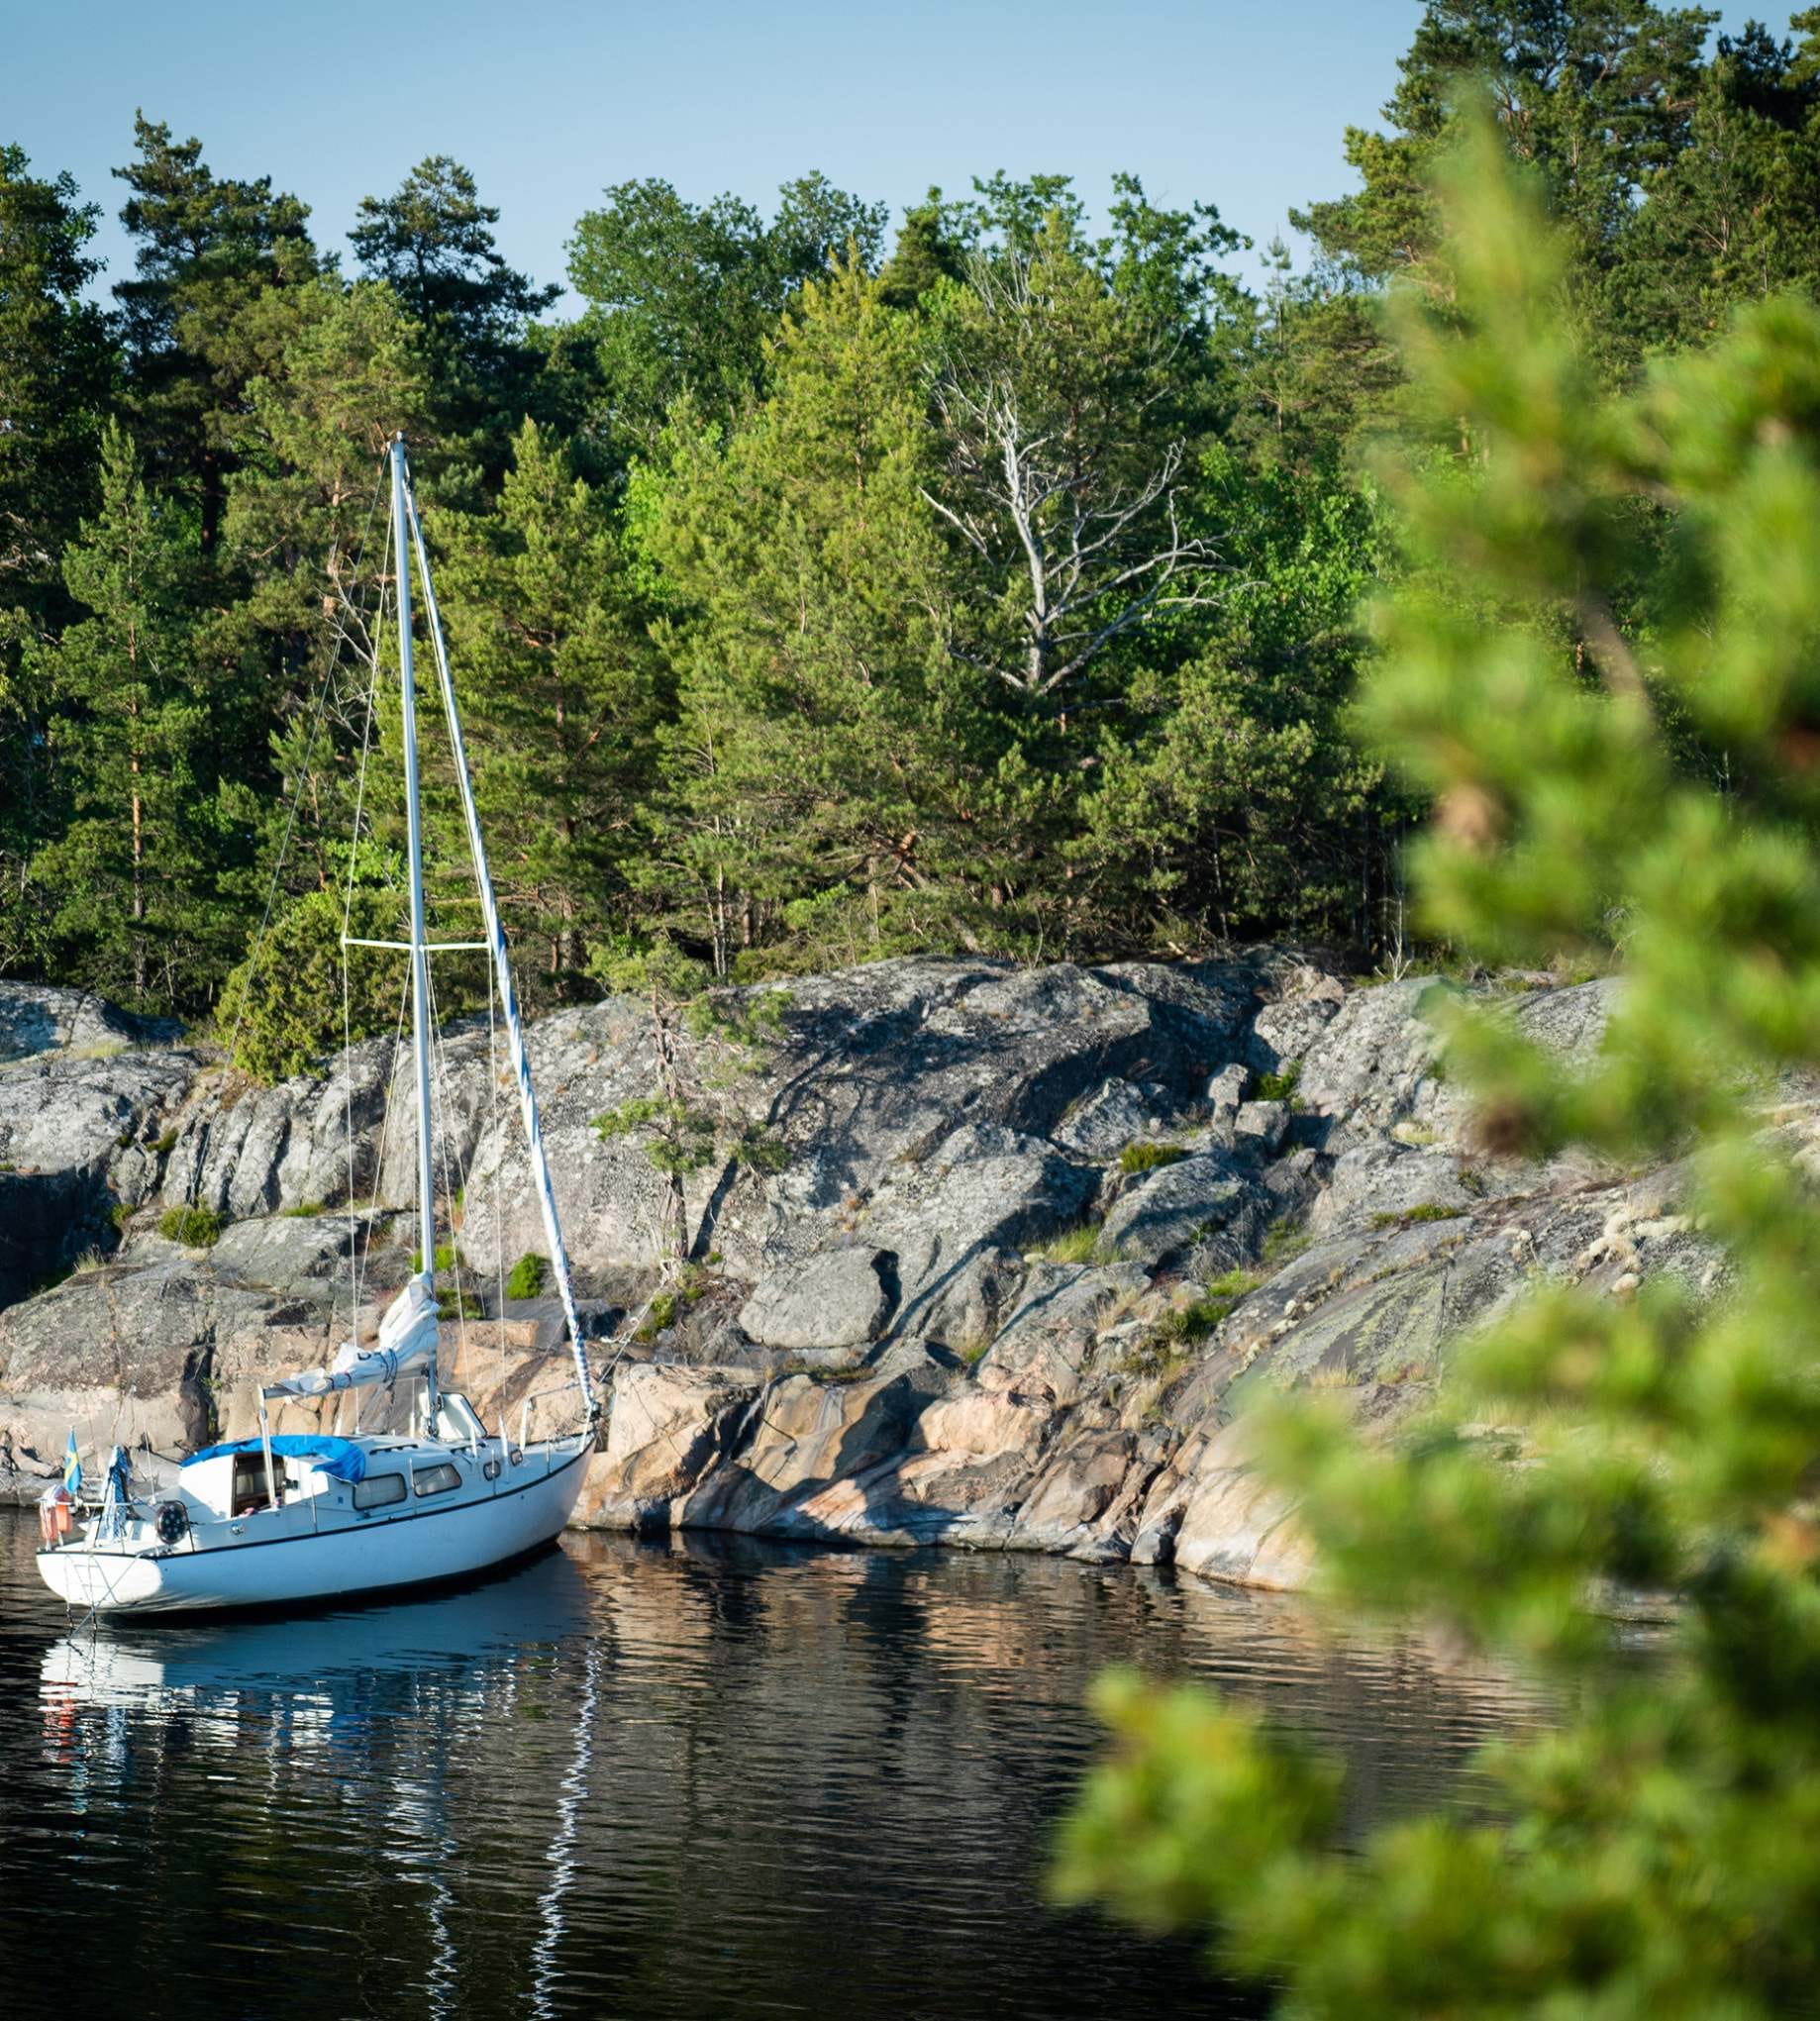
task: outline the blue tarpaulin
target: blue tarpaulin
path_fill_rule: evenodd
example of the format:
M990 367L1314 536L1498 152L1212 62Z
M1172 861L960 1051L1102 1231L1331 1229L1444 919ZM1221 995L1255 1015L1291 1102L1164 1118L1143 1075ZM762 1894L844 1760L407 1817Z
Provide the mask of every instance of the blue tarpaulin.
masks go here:
M363 1450L349 1440L331 1436L275 1435L268 1441L274 1457L309 1461L316 1468L344 1481L357 1482L365 1476L365 1456ZM228 1454L262 1453L262 1441L254 1438L215 1445L193 1455L184 1463L185 1466Z

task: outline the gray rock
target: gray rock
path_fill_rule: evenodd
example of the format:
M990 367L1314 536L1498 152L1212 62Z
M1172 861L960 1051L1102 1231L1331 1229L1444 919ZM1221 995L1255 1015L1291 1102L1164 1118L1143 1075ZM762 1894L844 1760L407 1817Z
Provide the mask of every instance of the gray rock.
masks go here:
M90 1252L104 1253L115 1247L114 1209L138 1205L153 1188L164 1157L160 1146L202 1062L194 1053L158 1048L123 1049L112 1040L104 1046L42 1047L0 1069L0 1306L26 1294ZM80 1014L65 1009L67 1030L94 1030L101 1012L75 993L23 989L23 1008L13 1002L16 985L0 985L0 1014L11 1013L13 1033L29 1040L37 1031L45 996L71 998L85 1007Z
M9 982L0 985L0 1064L48 1052L70 1051L92 1055L112 1055L128 1048L174 1043L182 1030L175 1021L135 1017L90 992L52 985Z
M1373 1217L1402 1216L1423 1211L1465 1213L1477 1204L1479 1194L1465 1175L1472 1170L1458 1154L1382 1141L1365 1144L1342 1154L1309 1213L1309 1225L1316 1233L1327 1233L1344 1226L1370 1223Z
M229 1226L215 1245L209 1259L212 1269L225 1280L276 1290L291 1290L333 1275L361 1242L368 1228L368 1217L337 1214L308 1217L285 1216L246 1221Z
M1243 1099L1252 1074L1243 1063L1233 1062L1222 1067L1209 1078L1203 1097L1211 1109L1217 1113L1222 1110L1236 1111Z
M1310 1382L1335 1390L1367 1429L1392 1426L1433 1386L1461 1331L1486 1323L1540 1277L1625 1298L1649 1275L1672 1274L1700 1296L1724 1286L1725 1260L1682 1216L1673 1168L1623 1181L1584 1161L1540 1168L1477 1156L1463 1092L1433 1072L1420 981L1351 992L1317 963L1265 955L1225 965L1016 968L994 961L896 961L793 984L778 1044L753 1074L712 1038L681 1043L682 1080L788 1150L781 1172L729 1164L692 1180L687 1204L698 1259L685 1314L656 1341L615 1340L606 1450L595 1457L580 1520L637 1527L711 1526L866 1543L946 1543L1163 1564L1259 1584L1299 1584L1312 1562L1295 1516L1252 1464L1243 1412L1258 1391ZM35 1493L73 1420L100 1440L148 1438L164 1450L250 1425L255 1378L320 1360L353 1328L369 1330L409 1257L412 1157L409 1095L382 1121L396 1058L388 1038L275 1089L251 1088L190 1053L113 1038L107 1007L43 1001L0 988L0 1030L24 1057L1 1076L0 1278L113 1245L115 1206L197 1197L238 1217L211 1252L179 1252L136 1218L119 1252L0 1313L0 1423L26 1461L0 1492ZM624 999L541 1018L529 1033L545 1134L592 1326L645 1304L664 1186L638 1141L598 1142L590 1118L651 1088L655 1065L648 1010ZM478 1026L444 1033L446 1109L469 1256L545 1250L509 1101ZM548 1297L449 1331L450 1374L493 1424L560 1383L561 1313ZM1617 992L1606 983L1482 996L1571 1066L1591 1057ZM1204 1342L1168 1324L1208 1283L1256 1257L1264 1223L1302 1216L1313 1244L1245 1292ZM1305 1109L1284 1152L1284 1105L1242 1101L1249 1076L1295 1061ZM1129 1177L1104 1168L1132 1138L1152 1142L1164 1118L1182 1161ZM1019 1254L1081 1226L1099 1261L1056 1263ZM354 1198L379 1207L292 1217L273 1210L348 1196L351 1111ZM1820 1108L1818 1079L1782 1088L1792 1131ZM347 1262L363 1245L360 1311L352 1311Z
M1051 1141L1087 1162L1102 1162L1112 1160L1132 1141L1159 1129L1161 1121L1153 1112L1143 1092L1127 1080L1115 1078L1108 1080L1051 1131Z
M840 1349L874 1341L883 1330L895 1301L881 1273L884 1254L868 1247L828 1252L765 1273L739 1314L739 1325L758 1345L784 1350Z
M1287 1103L1280 1101L1255 1101L1241 1104L1235 1114L1233 1124L1234 1142L1241 1148L1268 1158L1279 1149L1287 1134L1290 1114Z
M1254 1245L1260 1223L1258 1195L1252 1179L1226 1155L1213 1151L1190 1157L1128 1181L1108 1215L1101 1236L1101 1248L1108 1257L1154 1265L1190 1249L1203 1249L1215 1242L1230 1249L1232 1264L1243 1261Z

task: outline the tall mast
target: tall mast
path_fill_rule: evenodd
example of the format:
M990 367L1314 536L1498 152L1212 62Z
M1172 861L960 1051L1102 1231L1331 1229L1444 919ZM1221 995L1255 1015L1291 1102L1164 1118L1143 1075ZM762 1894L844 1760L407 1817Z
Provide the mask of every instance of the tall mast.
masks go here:
M504 1018L510 1060L518 1089L533 1177L569 1337L579 1385L592 1415L595 1407L565 1248L545 1150L504 934L500 923L464 751L458 711L430 568L415 505L407 485L403 505L413 539L439 679L497 991Z
M413 670L406 474L403 435L394 436L391 452L393 545L396 559L397 615L407 808L414 1045L418 1133L418 1192L421 1272L427 1291L434 1293L435 1238L431 1035L418 754ZM430 1361L428 1383L430 1406L435 1406L439 1381L435 1356Z

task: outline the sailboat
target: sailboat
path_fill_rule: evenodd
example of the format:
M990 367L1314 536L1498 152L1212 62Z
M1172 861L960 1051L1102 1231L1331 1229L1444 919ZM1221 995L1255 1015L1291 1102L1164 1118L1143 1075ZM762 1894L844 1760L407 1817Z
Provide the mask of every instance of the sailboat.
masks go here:
M416 1099L418 1266L383 1316L375 1345L345 1344L330 1365L283 1377L260 1388L257 1437L213 1446L190 1457L157 1499L134 1494L130 1465L118 1449L93 1511L54 1488L41 1511L40 1574L69 1605L107 1616L304 1606L474 1575L548 1546L569 1521L595 1441L598 1410L539 1122L519 1011L463 749L456 697L401 435L388 448L408 826L410 942L346 942L409 955ZM504 1422L491 1431L465 1396L441 1386L433 1146L431 953L478 946L487 952L572 1361L580 1427L560 1437L511 1440ZM427 937L411 609L411 556L415 556L485 932L485 942L430 944ZM409 1433L274 1435L267 1405L403 1382L419 1388Z

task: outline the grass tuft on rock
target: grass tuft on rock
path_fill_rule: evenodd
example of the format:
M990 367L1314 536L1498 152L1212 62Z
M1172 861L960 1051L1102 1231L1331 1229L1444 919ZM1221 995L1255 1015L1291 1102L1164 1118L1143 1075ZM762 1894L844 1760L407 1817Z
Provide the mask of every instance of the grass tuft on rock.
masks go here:
M214 1209L197 1206L166 1209L158 1220L158 1232L165 1239L189 1248L211 1248L220 1238L228 1223L228 1217Z
M1466 1209L1430 1202L1399 1211L1378 1212L1371 1215L1369 1225L1375 1231L1455 1219L1462 1217Z
M1063 1231L1046 1243L1032 1248L1027 1254L1029 1260L1058 1264L1084 1264L1093 1263L1096 1259L1101 1230L1099 1223L1087 1221Z
M1119 1155L1118 1167L1122 1174L1129 1176L1156 1170L1182 1161L1190 1155L1180 1146L1134 1140Z
M1256 1100L1293 1102L1299 1083L1302 1065L1298 1060L1283 1061L1277 1070L1261 1074L1256 1079L1251 1097Z

